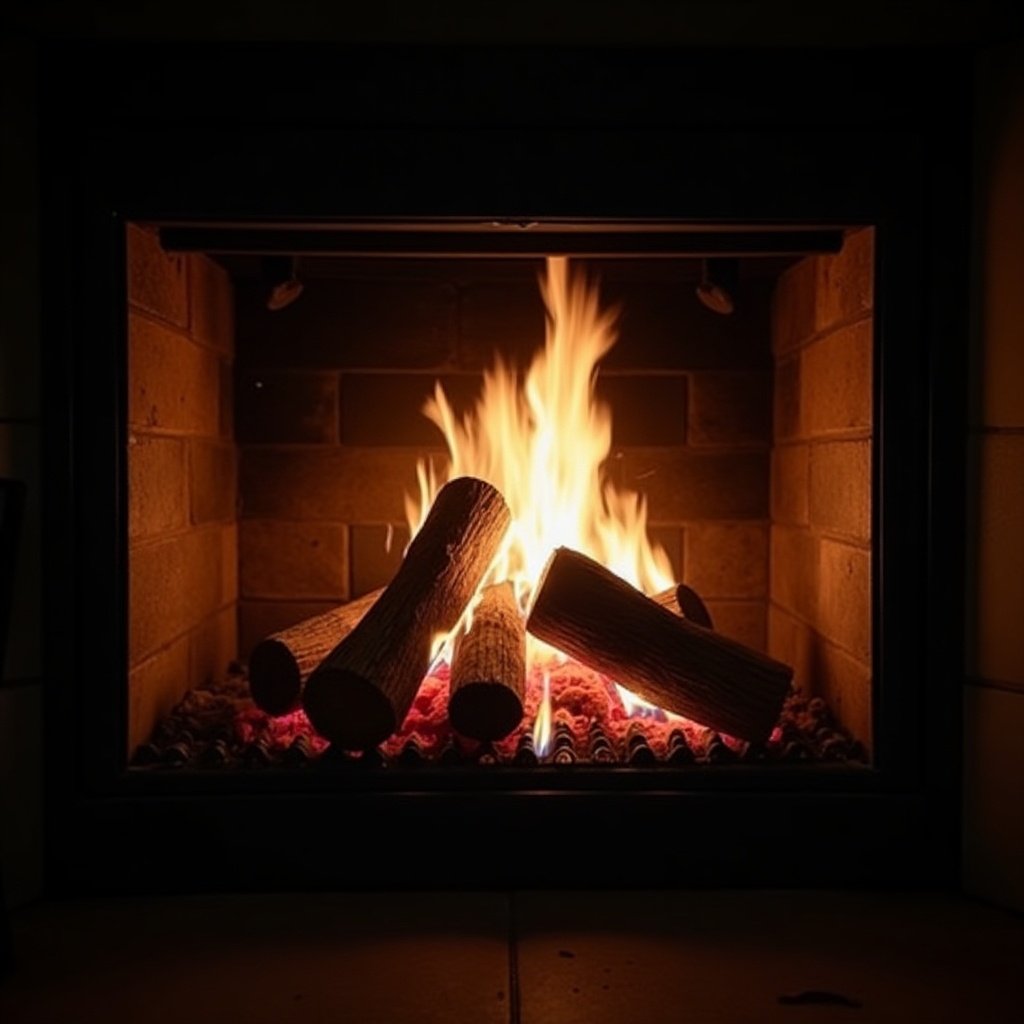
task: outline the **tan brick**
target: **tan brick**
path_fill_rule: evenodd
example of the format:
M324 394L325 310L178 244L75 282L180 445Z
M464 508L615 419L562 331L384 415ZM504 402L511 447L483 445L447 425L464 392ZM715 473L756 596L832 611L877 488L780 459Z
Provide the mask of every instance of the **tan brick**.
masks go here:
M817 609L818 543L809 530L772 525L770 541L771 546L769 574L771 600L808 621L815 621Z
M189 466L190 510L191 520L195 525L213 521L232 521L236 516L238 488L237 483L237 456L234 447L224 443L193 440L189 442Z
M777 282L773 296L771 315L772 350L778 355L793 351L810 338L815 330L818 270L816 257L808 256L784 272Z
M400 565L409 537L408 527L403 525L357 525L350 527L351 557L351 596L357 597L389 583Z
M671 566L672 579L677 582L684 580L684 529L678 525L648 524L647 535L651 545L659 545L665 553Z
M733 316L721 317L694 300L694 280L680 279L677 265L663 273L648 264L641 276L624 261L601 261L600 276L594 276L603 310L618 310L617 329L619 341L602 361L603 370L676 370L766 366L769 349L769 289L766 282L746 281L740 301ZM460 307L460 361L464 367L476 369L490 367L495 352L524 366L545 343L545 314L537 279L540 265L522 260L519 266L503 271L503 280L477 280L462 289Z
M348 595L348 538L346 528L343 524L290 522L262 520L243 520L240 526L239 557L241 594L245 597L344 600Z
M767 518L769 489L769 452L695 452L680 450L650 451L627 449L612 467L613 478L623 486L647 496L651 520L722 518Z
M771 503L772 518L775 522L788 525L806 525L809 520L809 449L807 445L781 445L772 450Z
M221 605L236 603L239 595L239 529L236 523L221 527L221 536L222 570L221 583Z
M227 357L232 357L234 350L234 298L231 280L226 270L210 258L202 255L191 255L190 259L191 333L195 340L216 350Z
M222 587L221 578L223 562L220 529L198 529L163 541L141 544L132 548L129 554L129 662L133 665L196 625L221 606Z
M817 283L818 290L815 314L815 326L819 331L870 312L873 306L874 262L874 229L865 227L847 235L840 253L819 257Z
M719 444L770 443L772 428L772 374L764 371L747 371L743 372L703 372L691 374L690 382L689 425L688 440L690 444Z
M243 371L238 374L235 398L236 422L236 437L241 443L256 442L336 443L338 439L338 374L333 372L293 371Z
M129 319L129 422L135 426L216 436L220 426L220 370L217 355L194 344L183 335L162 325L143 314L131 313Z
M861 662L869 662L871 657L871 573L869 552L838 542L825 539L820 543L818 612L815 623L824 635L845 649Z
M361 446L410 446L445 449L444 437L439 428L423 414L424 403L434 394L436 383L440 383L451 407L459 418L473 408L480 396L483 382L482 376L474 374L394 374L346 373L341 375L340 412L340 434L342 443Z
M155 230L129 224L126 230L126 248L129 302L136 307L147 311L183 328L187 328L189 323L187 259L183 254L168 254L162 250Z
M247 661L254 646L268 635L286 628L306 619L323 613L339 605L337 601L276 601L242 600L238 606L238 619L239 627L238 648L240 660Z
M687 427L687 379L683 375L660 376L637 374L625 376L608 374L602 374L597 378L596 397L607 404L612 417L612 441L613 445L652 446L672 446L686 443Z
M768 606L767 625L768 641L767 654L794 669L793 681L796 688L805 693L812 693L813 646L821 641L808 625L777 604L771 602Z
M270 311L265 307L266 289L262 283L240 283L236 286L237 350L239 361L253 368L389 369L430 369L453 366L456 346L456 295L453 287L419 280L364 280L349 278L327 280L308 278L301 298L282 310Z
M704 522L689 524L686 531L685 572L684 581L704 598L762 598L766 595L768 571L768 526L760 523L716 523Z
M301 449L242 448L240 480L244 515L249 518L346 522L399 522L404 520L404 494L418 494L416 479L417 453L382 449L330 448L325 446ZM447 465L441 457L434 464Z
M488 369L493 363L495 354L500 353L506 360L527 366L536 352L543 348L545 340L545 311L537 281L538 265L531 262L518 270L509 279L478 282L463 288L460 293L459 312L459 364L472 369Z
M775 371L773 405L773 424L774 440L779 441L789 440L801 437L803 430L803 419L801 407L801 358L797 355L778 363Z
M871 671L868 665L855 659L823 638L815 636L812 650L813 656L811 670L813 674L811 691L824 697L837 720L870 750L872 736Z
M767 282L745 281L735 313L725 317L708 309L695 298L693 285L676 280L636 280L609 273L602 276L601 297L603 306L620 309L618 342L602 360L602 370L710 370L769 369L771 365L770 334L770 287Z
M762 601L720 601L710 600L706 603L716 631L726 636L761 652L766 651L766 604Z
M132 668L128 680L128 744L129 754L140 744L148 739L157 723L168 714L189 688L189 637L182 637Z
M229 664L237 658L237 608L231 605L208 617L189 633L189 684L196 687L205 687L224 681Z
M142 538L185 527L188 521L186 474L186 452L184 443L178 440L148 436L144 434L131 434L128 445L128 470L129 538Z
M863 541L871 540L871 447L869 441L852 441L811 445L809 468L810 492L809 511L811 523L818 528L844 534Z
M816 341L801 352L801 412L805 435L818 438L829 433L870 428L872 421L872 327L870 321L860 321Z

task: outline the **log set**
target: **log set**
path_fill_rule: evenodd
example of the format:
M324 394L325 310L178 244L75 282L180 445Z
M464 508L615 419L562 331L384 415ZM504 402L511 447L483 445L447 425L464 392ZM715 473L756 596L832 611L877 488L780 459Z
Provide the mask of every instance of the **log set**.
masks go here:
M439 492L423 526L413 540L396 575L367 614L310 675L303 696L303 706L315 730L344 750L370 749L391 735L402 723L429 668L435 642L454 628L503 543L512 516L501 494L492 485L470 476L449 481Z
M651 703L738 738L753 740L766 740L778 718L793 675L791 668L739 643L682 618L640 592L590 558L565 548L559 548L548 562L527 621L528 632L618 682Z
M471 629L457 638L454 646L450 679L449 718L454 729L464 736L482 741L494 741L509 735L522 721L525 695L525 629L512 584L507 582L485 588L478 606L474 611Z
M352 601L264 638L253 648L249 660L249 686L254 703L262 710L273 716L280 716L295 710L299 705L303 687L310 674L323 660L355 627L384 591L380 588Z

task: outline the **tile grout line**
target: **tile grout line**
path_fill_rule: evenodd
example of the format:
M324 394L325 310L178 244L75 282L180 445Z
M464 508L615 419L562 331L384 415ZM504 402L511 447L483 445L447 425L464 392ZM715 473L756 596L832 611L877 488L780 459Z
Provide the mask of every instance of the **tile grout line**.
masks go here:
M508 938L507 945L508 967L509 1005L509 1024L521 1024L518 952L518 942L516 908L515 891L510 891L508 895Z

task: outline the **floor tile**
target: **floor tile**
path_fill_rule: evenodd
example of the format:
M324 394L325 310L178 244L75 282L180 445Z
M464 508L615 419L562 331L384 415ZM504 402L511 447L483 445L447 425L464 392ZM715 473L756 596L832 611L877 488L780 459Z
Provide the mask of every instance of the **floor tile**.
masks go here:
M376 1022L508 1024L507 898L496 894L413 894L226 896L76 902L29 907L12 915L17 962L13 974L0 981L0 1019L7 1024L122 1024L236 1024L319 1024L325 1022Z
M962 1023L1020 1024L1024 1002L1024 925L1008 914L952 897L842 893L732 892L642 893L528 893L516 895L512 910L518 937L516 954L523 1024L741 1024L815 1024Z

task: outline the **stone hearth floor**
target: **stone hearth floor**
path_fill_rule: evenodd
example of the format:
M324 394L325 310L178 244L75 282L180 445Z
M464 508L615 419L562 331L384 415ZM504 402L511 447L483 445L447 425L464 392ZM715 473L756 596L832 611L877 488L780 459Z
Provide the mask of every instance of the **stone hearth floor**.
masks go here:
M0 982L0 1020L7 1024L207 1024L366 1022L502 1024L688 1024L878 1022L905 1024L1019 1024L1024 1018L1024 925L1019 917L953 896L840 892L643 892L582 892L248 895L89 900L39 904L12 914L16 962Z

